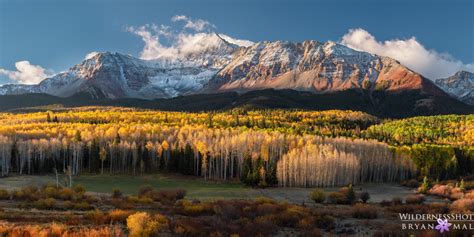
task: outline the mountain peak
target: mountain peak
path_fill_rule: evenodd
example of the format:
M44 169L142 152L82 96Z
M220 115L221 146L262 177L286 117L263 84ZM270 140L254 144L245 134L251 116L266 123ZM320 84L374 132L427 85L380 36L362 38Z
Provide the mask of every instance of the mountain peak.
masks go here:
M332 41L322 43L315 41L304 41L300 43L295 43L287 41L280 41L268 42L264 41L239 51L231 62L218 73L207 86L207 92L218 91L245 91L270 88L275 89L290 89L320 93L334 92L352 89L379 90L390 91L419 90L425 93L441 96L447 95L420 75L410 70L395 60L352 49Z
M474 77L473 78L474 73L467 71L463 70L459 70L461 71L456 72L454 76L461 78L469 78L473 79Z
M435 83L446 92L452 96L468 104L474 105L474 73L466 71L457 71L454 75L447 78L443 78L435 80Z

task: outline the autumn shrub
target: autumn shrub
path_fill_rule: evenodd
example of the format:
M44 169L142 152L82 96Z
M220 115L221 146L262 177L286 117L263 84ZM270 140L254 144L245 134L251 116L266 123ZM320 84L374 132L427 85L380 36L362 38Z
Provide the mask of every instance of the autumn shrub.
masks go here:
M129 202L140 204L149 204L153 203L153 199L147 196L128 196L127 199L128 203Z
M308 215L308 214L305 210L305 209L299 206L293 206L289 208L288 208L282 212L274 215L275 217L275 221L278 226L287 227L295 227L300 219L304 216Z
M122 198L123 195L120 189L116 188L115 187L112 191L112 198L116 199L121 198Z
M118 209L113 210L109 211L108 215L109 215L111 221L114 222L125 223L128 216L131 215L131 211L124 210Z
M127 217L127 228L129 229L130 237L141 237L156 236L162 231L167 228L168 224L167 218L160 214L156 214L153 218L146 212L138 212Z
M19 190L16 190L12 192L12 199L16 200L29 201L35 201L40 199L40 196L38 192L38 188L34 186L27 186L29 187L25 187Z
M148 196L148 197L154 192L154 188L152 186L148 185L142 185L144 186L140 186L138 191L138 195L139 197Z
M470 199L474 199L474 190L471 190L465 193L464 198Z
M62 200L73 200L74 194L73 190L72 190L68 188L63 188L59 190L58 194L58 198Z
M12 199L15 200L24 200L25 198L25 193L21 190L13 190L12 193Z
M160 232L164 230L168 229L169 225L169 221L167 217L159 213L155 213L153 216L153 226L156 233L156 231Z
M74 203L73 205L73 209L80 210L90 210L92 207L89 205L90 204L84 201L82 201L80 202Z
M352 215L354 218L361 219L373 219L377 218L377 212L375 208L369 205L365 204L358 203L352 207Z
M92 227L69 228L68 226L58 223L53 222L47 225L0 225L0 236L45 236L51 237L62 236L66 237L87 236L125 236L120 227L118 226Z
M48 225L50 232L48 236L60 236L64 233L67 228L68 227L63 224L54 222Z
M46 185L41 191L42 195L47 198L58 198L58 189L54 186L50 185Z
M465 198L454 201L451 205L450 208L450 209L457 212L461 212L463 213L470 212L474 212L474 199L470 199Z
M273 204L278 203L275 200L267 197L261 196L255 198L255 203L258 204L269 203Z
M214 214L214 211L212 206L211 203L206 202L202 202L194 203L184 200L186 201L181 202L183 214L192 216L205 215L205 214L210 215Z
M85 214L85 217L93 222L94 224L99 225L105 224L109 222L110 220L108 215L101 211L97 209L90 211Z
M455 200L462 199L464 196L464 192L459 188L455 188L457 187L453 188L452 187L449 197L451 200Z
M129 231L131 237L141 237L149 236L153 233L151 233L150 234L151 230L147 229L150 222L151 222L151 218L148 213L144 212L137 212L137 213L130 215L127 219L127 227Z
M354 190L351 184L349 184L348 187L344 187L342 188L337 192L333 192L329 194L328 198L328 202L334 204L350 204L355 202L356 200L356 195Z
M94 195L84 194L81 199L86 202L90 204L96 203L100 201L100 198Z
M443 197L450 197L451 193L451 192L453 188L452 186L448 184L448 185L435 184L432 188L427 191L427 193L431 195L435 195Z
M422 204L425 200L425 196L420 194L418 195L410 195L406 197L405 202L407 204Z
M63 203L64 209L68 210L73 209L74 209L74 203L71 201L64 201Z
M312 191L310 195L311 200L312 200L316 203L323 203L325 201L326 197L324 191L320 189L316 189Z
M8 191L4 189L0 189L0 200L6 200L10 199L10 196Z
M347 196L340 192L331 192L328 196L328 202L332 204L347 204L348 202L347 198L345 197Z
M77 194L80 196L82 196L86 191L85 187L83 185L77 184L73 186L72 190Z
M32 206L38 209L52 209L54 206L56 202L57 201L53 198L48 198L44 199L41 199L34 202Z
M186 191L181 189L177 189L175 190L171 190L155 191L151 191L147 192L146 196L151 198L155 201L157 201L163 203L172 203L178 200L183 199L186 194Z

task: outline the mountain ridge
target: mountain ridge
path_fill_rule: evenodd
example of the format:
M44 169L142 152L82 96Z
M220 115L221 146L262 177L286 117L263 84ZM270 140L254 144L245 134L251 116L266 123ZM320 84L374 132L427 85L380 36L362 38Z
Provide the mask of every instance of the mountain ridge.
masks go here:
M417 91L424 97L414 103L430 105L433 98L447 98L455 95L447 89L415 72L393 59L351 49L345 46L331 41L321 42L311 40L295 43L288 41L262 41L246 47L231 43L217 34L210 33L202 35L194 45L197 49L183 49L175 55L164 56L148 60L139 59L129 55L108 52L98 53L66 71L44 80L37 85L6 85L0 87L0 95L14 95L32 93L43 93L65 98L84 93L92 98L99 99L103 98L112 99L132 98L145 99L170 98L187 95L232 92L246 92L269 89L283 90L287 89L318 94L334 93L349 90L363 91L374 104L378 104L372 95L382 91L389 94L407 91Z
M411 91L404 91L395 93L382 91L350 90L321 94L317 94L302 91L265 89L246 92L245 93L227 92L208 94L198 94L168 98L149 100L131 98L111 99L104 98L100 99L92 98L89 93L80 93L70 97L57 97L45 94L4 95L0 97L0 111L7 111L12 112L17 111L30 110L38 106L59 105L67 107L93 106L110 106L131 107L147 109L155 109L171 111L188 111L192 112L222 110L237 108L256 109L273 109L277 108L286 109L321 110L329 110L333 109L361 111L383 118L400 118L425 115L452 114L474 114L474 107L462 103L450 97L428 97L415 90Z

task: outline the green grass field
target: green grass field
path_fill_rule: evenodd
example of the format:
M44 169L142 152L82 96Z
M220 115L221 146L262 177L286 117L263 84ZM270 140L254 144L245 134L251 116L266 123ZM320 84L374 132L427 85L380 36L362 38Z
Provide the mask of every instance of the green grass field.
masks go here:
M125 194L136 194L141 186L145 185L149 185L158 190L183 189L187 191L187 198L207 200L226 199L242 199L253 198L262 195L259 190L250 188L238 183L232 182L219 182L205 181L201 178L193 178L180 176L150 175L137 176L119 175L81 175L73 178L73 184L82 184L88 192L103 193L111 193L114 188L118 188ZM28 176L13 176L4 178L0 178L0 188L9 190L19 188L30 185L36 186L40 186L56 182L55 177L50 175L46 176ZM60 184L63 185L66 177L61 175L59 179Z
M120 189L123 193L130 194L136 194L140 187L144 185L149 185L153 187L157 190L167 190L180 188L186 190L188 198L209 199L250 198L255 196L257 191L237 183L222 183L206 182L202 179L194 179L178 177L171 177L159 175L133 176L112 176L106 175L104 176L98 175L77 176L73 181L76 184L82 184L89 192L110 193L115 188Z
M111 193L114 188L120 189L123 193L131 195L136 194L141 186L146 185L153 186L156 190L185 189L187 192L186 198L193 199L207 200L230 199L253 199L260 196L272 198L281 201L287 201L293 203L300 204L304 202L308 204L313 202L308 197L313 188L276 188L254 189L235 182L220 182L206 181L199 177L195 177L172 175L161 175L163 174L137 176L117 175L94 175L90 174L73 177L73 184L80 184L84 186L88 192L101 193ZM370 201L379 202L383 200L390 200L394 197L404 197L415 193L415 190L411 190L396 184L381 183L377 184L371 184L370 183L355 186L356 191L368 191L372 197ZM55 183L55 177L50 175L46 176L25 176L15 176L0 178L0 189L6 189L11 190L31 185L37 186L41 186L51 183ZM338 187L324 188L324 190L328 194L339 189ZM65 176L60 176L60 183L64 185Z

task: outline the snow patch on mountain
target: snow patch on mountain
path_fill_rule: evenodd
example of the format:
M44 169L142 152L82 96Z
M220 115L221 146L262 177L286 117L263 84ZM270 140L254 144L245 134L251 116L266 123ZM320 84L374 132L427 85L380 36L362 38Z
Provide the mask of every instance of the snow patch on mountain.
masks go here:
M451 77L439 79L435 80L436 85L437 85L446 92L452 96L470 105L474 105L474 73L466 71L460 71L451 76Z
M16 85L11 85L0 87L0 94L46 93L57 96L66 97L81 92L89 93L94 97L102 95L108 98L122 98L129 97L150 99L157 98L167 98L191 93L200 90L217 72L231 61L233 53L241 47L229 42L216 33L204 33L194 38L191 45L182 45L178 48L177 55L170 57L163 56L149 60L138 59L131 56L117 53L93 53L87 56L83 62L71 68L67 71L46 79L37 85L27 87Z

